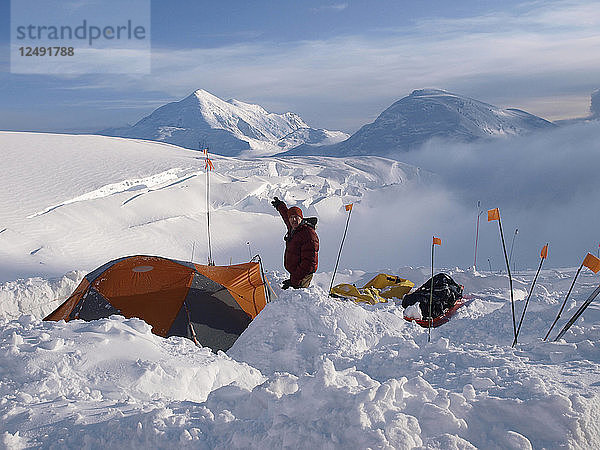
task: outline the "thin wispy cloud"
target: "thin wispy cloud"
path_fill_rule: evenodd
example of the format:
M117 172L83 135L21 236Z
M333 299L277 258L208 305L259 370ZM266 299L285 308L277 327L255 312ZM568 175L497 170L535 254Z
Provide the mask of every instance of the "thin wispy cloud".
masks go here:
M555 118L586 115L589 102L586 98L600 79L600 60L594 56L600 52L599 13L584 2L557 1L525 4L513 13L504 12L464 18L421 21L413 26L371 33L346 35L326 39L285 42L256 41L213 48L179 49L153 47L152 72L149 76L90 77L90 87L124 91L128 90L162 92L173 100L182 98L197 88L204 88L219 96L257 102L275 111L291 110L302 114L309 123L324 127L355 131L392 103L417 88L428 87L445 88L505 107L533 107L532 113ZM557 98L568 97L563 114L556 110Z
M344 10L348 8L348 4L346 3L334 3L336 4L325 5L318 7L311 8L311 11L316 12L330 11L331 12L339 12Z

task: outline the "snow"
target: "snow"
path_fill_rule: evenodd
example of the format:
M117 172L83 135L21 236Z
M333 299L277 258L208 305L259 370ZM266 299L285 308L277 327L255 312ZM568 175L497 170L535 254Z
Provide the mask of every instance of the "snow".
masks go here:
M439 89L420 89L397 101L381 113L374 122L363 126L347 140L327 146L318 147L302 145L287 151L286 155L313 155L336 156L376 155L402 160L407 151L417 149L425 143L431 140L466 142L492 138L506 138L554 128L557 126L541 118L517 109L504 109L473 99Z
M189 260L195 242L197 262L205 257L205 163L197 153L166 144L105 137L1 132L0 141L4 159L0 197L0 395L0 448L407 448L598 448L600 444L600 307L594 302L559 342L542 342L571 284L577 268L544 267L533 291L517 347L511 348L513 330L508 279L505 273L452 267L440 268L464 286L470 300L448 323L432 330L429 344L426 329L406 320L399 300L369 306L327 297L334 259L345 219L344 204L354 202L353 218L362 211L383 230L388 221L397 235L410 219L400 207L390 216L374 215L373 198L397 207L416 190L431 190L436 176L409 165L378 157L336 159L319 157L247 159L213 157L216 169L210 176L214 250L218 264L248 260L248 246L261 254L277 298L268 304L228 352L215 354L181 337L160 338L140 319L115 316L97 321L45 322L41 320L70 294L84 274L114 257L132 253L146 253ZM282 291L278 286L287 277L281 266L283 228L269 201L276 195L319 216L322 262L310 289ZM356 271L343 262L334 282L362 285L379 272L394 274L420 285L430 276L431 268L402 265L396 241L357 239L347 235L355 249ZM598 275L583 269L552 338L598 284ZM513 280L516 315L521 314L535 271L516 269ZM385 260L387 247L396 256Z
M432 343L427 343L427 330L405 320L400 302L366 305L329 298L323 289L330 274L320 273L313 287L299 291L277 291L278 297L262 311L227 354L214 354L184 338L154 336L144 321L116 316L92 322L41 322L37 316L27 314L0 322L0 353L2 372L0 412L4 447L35 446L102 447L145 447L244 448L300 447L361 448L594 448L600 441L596 420L598 412L600 310L593 308L567 335L566 342L540 342L574 271L564 270L557 282L556 270L543 270L531 300L530 320L526 320L519 346L511 348L510 304L501 283L507 284L506 276L449 270L452 276L475 288L473 302L463 307L449 323L432 330ZM578 284L581 292L589 291L598 278L587 272ZM345 273L339 278L358 282L371 274ZM521 283L531 282L533 273L517 274ZM31 307L38 300L33 296L23 307ZM281 281L283 274L271 274L272 281ZM572 313L577 301L571 301L566 314ZM399 269L401 275L411 272L410 268ZM518 299L518 312L525 301Z
M225 101L200 88L181 101L169 103L157 109L150 115L143 118L133 126L103 130L101 134L167 142L191 149L198 149L200 144L207 145L216 153L229 156L257 156L272 155L305 143L311 145L327 145L339 142L347 138L347 133L310 128L299 115L291 112L282 114L270 113L259 105L247 103L234 99Z
M0 146L3 150L3 184L10 187L0 193L0 240L0 281L35 275L58 276L72 270L90 271L110 260L129 254L154 254L189 261L194 249L196 261L206 261L206 178L204 158L199 153L168 144L109 137L0 132ZM343 204L360 200L385 185L399 194L412 186L428 182L432 175L406 164L375 157L363 159L307 158L288 159L268 158L242 160L211 155L216 169L211 174L211 216L214 252L218 264L248 261L248 241L254 254L259 252L270 267L282 268L281 246L284 229L270 202L274 196L303 207L307 216L319 214L319 234L324 245L336 246L339 241L339 226L343 226ZM336 255L324 255L324 263Z

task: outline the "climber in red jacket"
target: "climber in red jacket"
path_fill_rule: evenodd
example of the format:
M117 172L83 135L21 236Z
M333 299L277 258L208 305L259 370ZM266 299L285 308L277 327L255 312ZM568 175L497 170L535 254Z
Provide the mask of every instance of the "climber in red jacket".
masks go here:
M284 238L286 245L284 257L284 265L286 269L290 274L290 278L282 283L283 290L290 287L297 288L304 288L309 286L314 273L317 269L318 265L319 240L315 230L317 218L313 217L304 219L302 211L299 207L292 207L288 209L285 203L274 196L272 204L280 214L287 228L287 233Z

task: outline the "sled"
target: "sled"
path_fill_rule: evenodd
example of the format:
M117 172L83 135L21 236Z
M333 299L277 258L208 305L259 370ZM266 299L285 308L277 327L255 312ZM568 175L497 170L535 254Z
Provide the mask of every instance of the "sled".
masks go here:
M431 327L435 328L444 324L448 322L456 313L461 307L470 303L474 299L470 298L460 297L452 307L446 310L443 314L432 319L431 323ZM404 318L405 320L414 322L424 328L429 328L429 320L425 319L410 318L405 316Z

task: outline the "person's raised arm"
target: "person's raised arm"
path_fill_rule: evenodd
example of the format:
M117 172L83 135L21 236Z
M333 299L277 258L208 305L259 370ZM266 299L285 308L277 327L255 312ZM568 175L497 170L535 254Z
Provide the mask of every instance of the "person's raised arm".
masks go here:
M291 228L289 221L288 214L288 209L285 203L276 197L275 196L273 200L271 203L277 210L280 214L288 230Z

